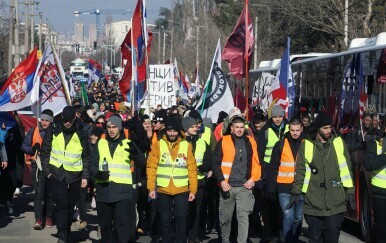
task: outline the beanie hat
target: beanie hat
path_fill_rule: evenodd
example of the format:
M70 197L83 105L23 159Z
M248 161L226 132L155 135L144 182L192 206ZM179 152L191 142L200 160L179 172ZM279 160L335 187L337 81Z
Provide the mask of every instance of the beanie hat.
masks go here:
M200 114L197 110L191 110L188 115L190 117L194 118L198 123L202 123L202 118Z
M224 120L228 115L225 111L221 111L219 114L217 121L217 125L218 124L224 121Z
M120 116L116 115L112 115L107 121L107 125L115 125L121 132L122 128L122 118Z
M274 105L276 106L273 106L271 113L271 117L278 116L285 117L285 112L283 108L279 105Z
M156 112L155 113L152 120L156 121L160 121L159 122L164 124L166 122L167 118L167 114L166 110L162 109Z
M44 109L46 110L43 110L41 115L40 118L44 120L48 121L52 123L54 119L53 118L53 114L52 110L48 109Z
M333 124L331 117L325 112L320 112L316 118L314 123L315 129L320 129L322 127L330 125L332 126Z
M239 108L237 107L232 108L229 112L229 121L232 122L234 118L237 118L238 117L243 119L244 120L246 119L243 117L241 112Z
M91 135L94 135L98 137L98 139L101 138L101 137L104 132L102 128L100 127L94 127L91 132Z
M76 116L76 111L74 107L70 106L66 106L66 108L65 106L62 112L62 116L63 122L69 122L74 120Z
M184 132L185 130L185 132L191 127L194 125L198 124L197 123L195 119L191 117L186 117L182 118L182 128Z
M170 130L174 130L180 132L181 130L181 122L179 118L173 117L171 117L167 119L165 125L165 131Z

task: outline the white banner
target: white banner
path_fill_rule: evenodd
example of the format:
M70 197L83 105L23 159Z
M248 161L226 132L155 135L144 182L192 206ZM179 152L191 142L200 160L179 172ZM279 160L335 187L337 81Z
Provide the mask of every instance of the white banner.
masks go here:
M255 83L252 95L252 102L254 103L258 103L260 104L260 108L264 111L268 111L268 109L272 102L272 96L271 91L272 93L272 87L275 77L275 76L270 73L266 72L262 72L260 77L259 79L255 81Z
M149 101L150 99L150 107L155 107L160 104L161 104L163 108L169 108L176 104L176 92L178 88L178 83L176 87L174 76L173 64L169 64L165 65L149 65L149 82L148 93L150 96Z

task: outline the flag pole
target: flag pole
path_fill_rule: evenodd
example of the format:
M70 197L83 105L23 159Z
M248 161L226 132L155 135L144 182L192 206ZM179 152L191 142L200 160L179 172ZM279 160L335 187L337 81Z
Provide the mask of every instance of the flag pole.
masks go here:
M60 63L55 50L55 45L54 47L51 43L51 48L53 52L55 61L58 68L59 73L61 78L61 82L63 87L64 92L67 102L68 105L72 105L71 102L70 95L69 97L69 92L67 88L67 84L63 82L67 82L64 75L63 70L64 69L60 68L61 64L62 63Z
M248 45L249 39L249 35L248 37L249 31L248 32L249 26L249 18L248 4L248 0L245 0L245 10L246 8L245 15L245 60L246 86L246 93L245 97L246 101L246 108L248 111L249 105L248 101L249 99L249 64L248 55L249 43ZM246 112L245 117L246 115L246 120L249 120L249 112Z

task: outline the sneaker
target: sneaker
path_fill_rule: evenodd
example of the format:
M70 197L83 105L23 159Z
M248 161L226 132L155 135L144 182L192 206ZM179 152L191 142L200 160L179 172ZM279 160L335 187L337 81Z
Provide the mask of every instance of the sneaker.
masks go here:
M96 207L96 202L95 197L92 197L91 206L91 208L95 209Z
M88 224L87 225L87 221L81 221L79 224L78 230L85 230L86 229Z
M14 194L15 195L17 196L20 195L20 188L16 188Z
M42 230L43 228L43 223L41 219L37 219L33 227L35 230Z
M45 223L45 227L48 228L52 228L53 227L53 223L52 218L47 217Z
M75 221L79 221L80 219L79 213L78 209L75 209L73 217L74 222Z

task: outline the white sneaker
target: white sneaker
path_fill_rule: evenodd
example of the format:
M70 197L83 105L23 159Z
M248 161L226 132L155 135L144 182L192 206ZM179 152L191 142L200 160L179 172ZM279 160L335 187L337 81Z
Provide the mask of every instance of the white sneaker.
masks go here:
M96 207L96 202L95 197L92 197L91 206L91 208L95 209Z
M20 195L20 188L16 188L15 193L14 191L14 195Z
M78 209L75 209L73 217L73 220L78 221L80 220L79 212Z

